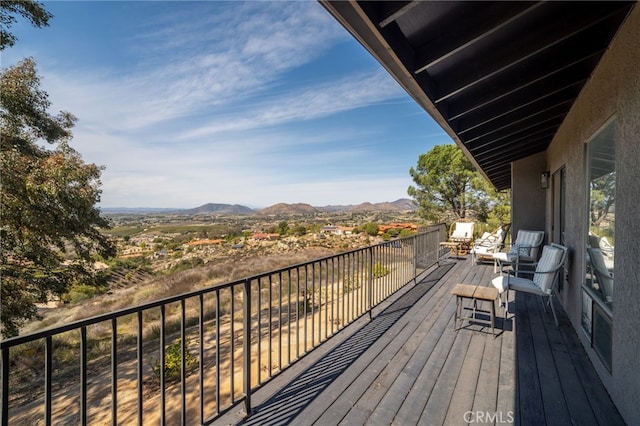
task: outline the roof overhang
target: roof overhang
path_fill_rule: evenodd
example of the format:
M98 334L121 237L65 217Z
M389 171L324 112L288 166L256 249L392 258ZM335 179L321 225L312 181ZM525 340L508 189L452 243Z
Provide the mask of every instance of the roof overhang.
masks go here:
M511 162L546 150L575 100L636 1L565 1L535 2L507 1L494 2L472 1L366 1L320 0L321 4L376 58L399 83L436 121L453 139L486 178L499 190L511 187Z

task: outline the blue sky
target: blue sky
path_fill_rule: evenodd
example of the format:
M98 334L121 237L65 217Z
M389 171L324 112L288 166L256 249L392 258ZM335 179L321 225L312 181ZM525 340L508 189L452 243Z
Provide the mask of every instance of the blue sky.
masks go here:
M188 2L111 2L44 2L54 16L48 28L34 29L22 20L11 28L19 42L2 54L2 67L9 66L30 55L36 60L43 85L52 102L51 112L69 111L79 119L72 144L86 161L105 166L102 176L102 207L194 207L210 202L264 207L277 203L308 203L316 206L390 201L408 197L405 190L412 183L408 171L422 153L451 140L362 47L316 1Z

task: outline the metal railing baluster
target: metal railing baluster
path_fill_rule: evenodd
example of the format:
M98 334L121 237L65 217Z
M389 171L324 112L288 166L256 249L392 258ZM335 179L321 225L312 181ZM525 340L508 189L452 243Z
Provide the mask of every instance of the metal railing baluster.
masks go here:
M166 424L165 416L166 406L165 383L165 327L166 317L165 306L163 303L160 307L160 340L159 344L160 360L160 369L159 373L160 385L160 424L163 426Z
M186 335L186 318L185 299L180 300L180 352L181 356L180 377L181 383L180 387L181 397L181 406L182 410L181 415L181 423L183 426L187 424L186 413L187 409L186 404L186 352L187 348Z
M201 294L198 296L199 308L199 315L198 332L199 340L198 351L199 375L198 379L199 391L199 418L200 424L204 424L204 326L205 317L204 296L205 295Z
M216 382L215 393L216 413L218 416L221 412L220 408L221 400L220 396L221 382L221 356L220 351L221 347L220 340L220 333L221 329L220 324L220 312L221 306L220 295L220 291L218 288L215 293L216 295L216 315L215 319L216 327L216 336L215 340L216 344L215 359Z
M80 402L80 424L84 426L87 424L87 329L85 325L80 328Z
M138 425L142 426L143 422L143 411L144 407L143 400L143 381L144 377L143 360L143 311L138 311L137 316L137 372L138 412Z
M158 348L158 364L152 368L160 383L158 409L161 424L165 424L168 417L167 393L174 385L170 383L167 368L167 343L178 337L167 335L177 324L178 310L170 307L180 305L180 391L182 424L189 422L188 398L199 393L199 422L208 424L242 400L251 411L251 391L296 361L364 314L372 315L372 309L404 285L417 280L416 275L437 262L438 243L445 231L442 225L412 237L399 239L267 272L235 282L222 284L202 289L25 335L0 341L1 369L0 426L12 424L13 411L9 379L13 366L9 361L11 348L45 339L44 384L43 402L40 411L44 413L44 424L51 424L66 415L51 406L58 400L53 395L53 360L58 358L54 341L55 335L74 330L79 330L79 378L68 386L75 386L79 396L79 413L75 414L80 424L88 424L88 373L89 352L104 350L103 356L110 352L111 366L105 368L111 376L111 422L116 425L129 401L118 387L118 356L124 362L128 355L119 354L121 344L136 339L137 385L137 424L143 424L145 405L152 404L151 400L143 400L145 391L144 345L147 340ZM187 386L187 380L191 375L188 360L191 309L186 300L197 296L198 322L198 391ZM215 322L215 359L211 367L207 367L205 355L207 317ZM205 295L215 296L215 315L208 316L205 304ZM206 390L207 368L215 372L215 388L212 393ZM88 326L110 322L110 329L91 331L90 344L87 336ZM133 315L138 324L126 332L127 321L118 322L120 318ZM236 374L243 373L242 392L236 386ZM159 309L159 319L148 321L146 313L155 314ZM207 404L207 395L215 399L215 410L208 411L214 404ZM265 364L263 351L263 344L267 344L268 356ZM234 321L242 317L242 330ZM145 325L153 332L145 336ZM241 286L243 303L239 303L240 294ZM221 383L226 387L223 395ZM228 383L229 398L226 393Z
M45 425L52 425L52 351L53 353L52 336L50 335L45 338L45 409Z
M112 425L117 425L118 411L118 382L117 384L118 376L118 368L117 335L117 317L111 320L112 333L111 336L111 365L112 369L111 374L112 374L111 381L111 397L112 421Z

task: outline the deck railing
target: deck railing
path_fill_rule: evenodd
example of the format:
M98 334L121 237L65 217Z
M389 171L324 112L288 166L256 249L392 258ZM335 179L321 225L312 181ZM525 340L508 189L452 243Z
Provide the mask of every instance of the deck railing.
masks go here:
M180 295L13 338L0 342L1 362L1 424L175 424L208 424L242 402L250 412L253 391L355 320L368 313L377 305L439 260L439 242L445 238L445 226L437 225L412 236L343 253Z

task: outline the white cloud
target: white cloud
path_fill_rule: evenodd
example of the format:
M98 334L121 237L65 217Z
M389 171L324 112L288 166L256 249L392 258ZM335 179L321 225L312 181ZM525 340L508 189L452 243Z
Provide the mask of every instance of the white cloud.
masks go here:
M135 130L243 100L261 91L282 74L319 56L345 35L338 25L316 3L278 2L272 3L251 2L239 5L231 3L197 4L195 9L182 9L174 16L155 21L156 26L162 24L162 30L149 30L130 39L139 55L133 58L127 69L133 70L130 74L120 75L117 70L104 70L87 75L86 70L77 73L71 68L61 72L53 70L47 79L50 83L52 99L65 108L79 111L91 121L96 115L124 130ZM211 6L208 13L197 14L199 7ZM193 12L186 16L186 10Z
M230 117L226 116L219 120L214 116L209 123L195 129L190 130L180 135L179 139L186 139L211 135L222 132L237 131L251 129L297 121L307 120L324 117L345 111L377 104L401 97L403 93L395 81L382 71L378 70L366 75L352 75L337 81L325 83L283 95L238 112Z
M53 109L69 110L80 118L73 143L86 161L107 166L102 176L102 206L194 207L211 201L265 206L280 202L307 202L314 205L390 201L405 196L409 178L382 175L388 166L372 152L373 140L396 140L402 136L384 134L374 125L360 129L339 120L318 130L312 120L340 118L343 113L407 98L398 84L377 65L362 69L346 68L339 78L324 76L320 73L299 78L300 67L324 60L322 55L351 37L315 2L196 2L182 9L179 2L161 3L176 13L150 16L135 34L127 35L132 62L107 68L68 65L63 69L48 63L43 71L45 87L54 103ZM206 9L207 13L186 14L192 7ZM335 62L325 66L344 66Z

